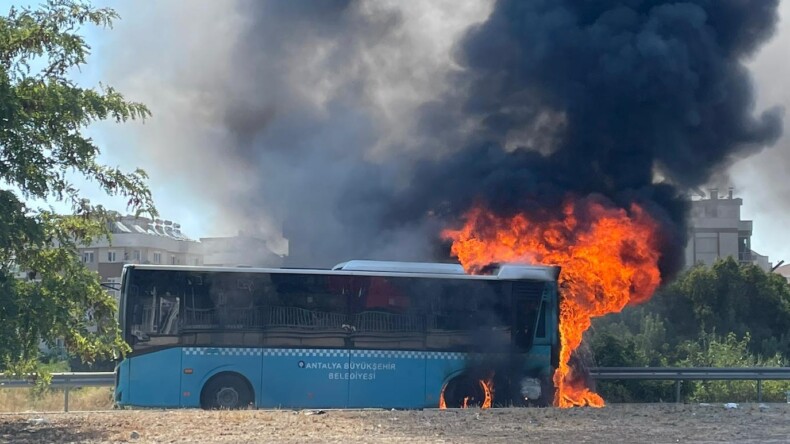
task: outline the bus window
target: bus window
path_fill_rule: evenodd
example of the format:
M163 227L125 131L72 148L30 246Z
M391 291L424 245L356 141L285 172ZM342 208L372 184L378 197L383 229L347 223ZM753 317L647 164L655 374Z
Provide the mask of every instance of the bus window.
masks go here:
M265 325L266 329L279 329L283 331L344 331L350 328L348 317L348 288L344 281L345 277L332 277L324 275L280 274L271 276L276 290L276 298L272 300L267 310Z
M172 272L165 274L136 271L130 274L129 292L126 306L130 307L128 323L131 327L128 334L128 338L134 349L178 343L178 338L183 308L184 283L182 277Z
M388 312L401 313L407 312L411 304L410 295L406 294L404 290L406 285L402 282L398 285L403 279L388 277L376 277L367 278L367 288L364 294L364 300L363 304L365 310L386 311Z
M443 350L484 350L489 351L507 347L511 341L511 314L509 298L505 297L502 283L496 281L449 280L433 281L441 286L432 294L433 302L433 315L431 319L427 344L429 348Z
M369 277L355 277L350 283L352 321L354 329L353 346L359 348L416 349L424 347L428 302L419 291L419 286L422 279L385 276L373 276Z

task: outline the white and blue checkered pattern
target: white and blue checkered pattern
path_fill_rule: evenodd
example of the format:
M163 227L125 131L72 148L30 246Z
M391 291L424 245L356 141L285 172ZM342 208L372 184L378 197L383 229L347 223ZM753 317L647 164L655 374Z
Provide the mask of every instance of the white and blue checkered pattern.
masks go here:
M183 351L185 355L255 356L304 357L345 357L350 356L354 358L422 359L445 360L463 360L470 356L466 353L454 352L427 352L403 350L357 350L335 349L301 349L279 348L238 348L216 347L184 347Z
M468 354L464 353L456 352L425 352L426 359L431 359L454 360L463 360L467 358Z
M403 359L421 359L425 357L425 353L417 351L395 350L351 350L351 357L356 358L390 358Z
M263 356L281 356L304 357L348 357L348 350L338 349L296 349L274 348L261 349L263 350Z
M183 351L185 355L204 355L208 354L226 356L259 356L262 354L262 350L258 348L238 348L216 347L185 347Z

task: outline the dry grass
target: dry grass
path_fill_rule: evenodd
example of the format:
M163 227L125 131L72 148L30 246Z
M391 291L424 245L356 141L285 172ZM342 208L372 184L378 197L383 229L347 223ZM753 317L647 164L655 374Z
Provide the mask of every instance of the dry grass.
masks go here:
M633 405L619 404L600 409L491 409L403 411L365 410L294 411L286 410L205 411L195 410L120 410L88 413L0 414L0 442L27 444L46 442L128 443L259 443L263 442L310 443L388 442L393 443L475 443L521 442L564 443L709 442L786 443L790 434L790 404L772 404L762 407L755 404L739 405L737 409L728 410L721 404L704 405L646 404Z
M0 412L54 412L63 411L64 405L64 390L49 389L42 394L36 394L32 389L24 388L17 389L0 389ZM86 387L78 389L71 389L69 396L69 411L83 411L106 410L112 408L112 389L107 387Z

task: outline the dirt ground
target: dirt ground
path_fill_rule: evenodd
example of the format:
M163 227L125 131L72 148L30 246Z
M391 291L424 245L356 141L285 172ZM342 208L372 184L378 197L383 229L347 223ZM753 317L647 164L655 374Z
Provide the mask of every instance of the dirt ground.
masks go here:
M406 442L469 443L514 442L578 443L583 442L629 443L724 442L784 443L790 441L790 404L739 405L737 409L727 409L721 404L701 405L646 404L642 405L619 404L600 409L526 409L391 411L379 410L311 411L263 410L255 411L137 410L67 413L30 413L0 414L0 442L20 443L69 442L101 443L110 442L156 443L187 442L191 443L282 442L287 443Z

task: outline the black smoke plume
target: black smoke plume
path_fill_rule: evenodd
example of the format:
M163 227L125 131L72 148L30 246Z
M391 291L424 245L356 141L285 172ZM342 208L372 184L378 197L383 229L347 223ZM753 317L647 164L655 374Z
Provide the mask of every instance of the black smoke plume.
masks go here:
M686 241L686 192L707 182L715 172L773 142L781 135L781 109L774 108L755 117L753 85L743 62L773 33L777 18L777 1L756 2L730 1L498 1L487 21L469 32L461 42L458 57L464 69L454 88L465 93L448 101L460 107L465 118L481 122L468 144L437 161L422 161L416 165L410 187L396 195L385 212L385 221L402 221L440 209L452 218L480 200L500 214L558 207L568 194L583 199L593 194L625 208L633 201L645 206L662 224L665 249L661 265L662 275L672 275L682 264L682 250Z
M566 195L602 200L625 208L637 201L662 223L665 244L661 266L665 277L680 268L686 237L686 191L702 184L737 160L773 143L781 134L781 110L773 109L755 115L753 84L745 63L776 30L778 0L662 0L533 0L529 1L392 3L350 1L239 1L218 6L212 2L195 3L188 11L173 3L171 12L187 16L178 23L161 24L172 32L128 39L141 45L117 58L115 71L131 79L118 85L133 94L142 72L140 62L157 55L176 72L152 71L144 91L161 89L148 101L164 125L151 121L140 144L169 173L175 161L192 176L206 178L193 184L197 196L214 204L220 225L267 233L281 230L290 242L290 266L328 266L352 258L404 260L446 258L437 235L479 199L499 213L557 208ZM156 5L146 13L129 12L148 27L161 16ZM180 32L171 31L182 24L196 24Z

